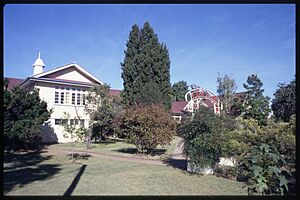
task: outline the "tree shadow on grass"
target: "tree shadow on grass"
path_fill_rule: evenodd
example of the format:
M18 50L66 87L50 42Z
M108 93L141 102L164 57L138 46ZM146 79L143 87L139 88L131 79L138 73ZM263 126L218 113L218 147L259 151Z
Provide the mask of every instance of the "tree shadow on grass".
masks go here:
M113 151L122 153L131 154L138 154L138 152L137 148L133 148L129 147L130 148L123 148L115 150L111 150ZM166 152L166 149L154 149L149 155L153 156L162 155Z
M86 160L91 157L91 155L86 153L72 153L74 154L71 153L66 156L69 157L71 160L73 156L73 160L77 160L81 159Z
M164 163L168 165L168 166L172 166L172 167L180 169L186 171L187 169L187 163L186 159L177 159L169 158L165 160L164 159Z
M4 153L4 175L3 179L4 185L4 194L8 192L17 186L24 186L32 182L47 179L53 176L61 170L58 164L43 164L43 162L52 158L52 155L42 155L40 154L46 151L35 151L37 152L9 153Z
M111 138L107 138L104 140L97 140L92 142L95 144L106 144L104 145L113 144L118 142L122 142L122 140L118 139Z

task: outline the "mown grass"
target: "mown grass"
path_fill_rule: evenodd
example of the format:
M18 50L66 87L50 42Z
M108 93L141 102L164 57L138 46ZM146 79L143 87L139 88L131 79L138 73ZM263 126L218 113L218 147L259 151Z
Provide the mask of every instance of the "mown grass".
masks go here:
M93 151L107 154L124 156L133 157L137 155L136 148L133 144L129 144L120 139L108 138L107 140L98 142L97 143L93 142L91 145L90 151ZM142 155L145 157L149 159L159 159L161 160L166 158L170 156L174 151L176 144L176 143L179 138L176 136L172 142L168 145L164 146L158 146L157 148L152 155ZM84 143L78 143L74 145L75 144L69 143L63 143L61 144L57 144L53 145L55 149L56 148L68 148L72 149L85 150L86 148L86 144Z
M71 195L247 195L246 191L242 188L243 183L210 175L208 176L202 176L188 173L182 170L166 166L140 164L131 162L110 160L91 157L85 160L78 160L72 163L65 155L59 154L50 155L46 152L39 154L27 154L21 155L13 154L5 156L4 165L4 195L62 195L66 194Z

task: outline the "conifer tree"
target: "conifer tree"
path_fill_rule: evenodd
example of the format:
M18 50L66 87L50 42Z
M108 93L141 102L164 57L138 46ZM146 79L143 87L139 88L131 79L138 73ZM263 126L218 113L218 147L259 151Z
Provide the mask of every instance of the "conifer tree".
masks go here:
M122 77L124 81L124 91L122 95L123 103L128 106L138 105L163 104L166 109L171 108L171 95L170 72L170 63L168 50L165 44L160 44L157 36L148 22L146 22L141 30L139 30L137 25L134 25L131 30L127 44L127 49L125 52L125 58L123 63L121 63L122 69ZM157 89L152 89L149 92L149 86Z
M121 94L122 99L122 103L127 106L132 106L134 103L134 94L138 91L134 91L134 87L133 86L138 79L139 62L139 58L140 48L139 50L140 44L140 33L139 28L136 24L132 26L132 29L129 35L129 39L126 44L127 50L123 52L125 53L125 57L124 61L121 65L122 72L121 76L124 82L123 83L124 89L122 93Z
M243 84L244 88L247 90L246 101L244 107L244 118L247 119L252 118L257 120L260 126L261 125L266 125L267 119L268 116L271 110L269 107L269 103L270 99L267 95L266 98L263 94L264 90L260 88L264 85L263 84L260 79L255 75L253 74L247 77L247 84Z

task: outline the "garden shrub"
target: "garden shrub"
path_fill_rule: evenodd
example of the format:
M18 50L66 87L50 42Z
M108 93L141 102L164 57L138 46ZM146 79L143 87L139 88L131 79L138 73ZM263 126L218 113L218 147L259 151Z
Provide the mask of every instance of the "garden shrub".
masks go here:
M222 154L222 149L226 141L225 134L228 131L234 129L234 123L232 123L230 119L225 116L218 116L209 108L202 106L195 114L192 120L188 120L183 123L178 130L180 135L185 138L186 142L185 150L189 157L190 162L201 168L208 167L213 167L219 160L219 158Z
M291 175L284 167L285 161L278 151L276 146L263 143L254 146L250 150L246 155L241 161L243 164L243 168L242 170L248 172L248 194L256 194L254 193L271 195L274 194L283 194L288 192L288 182L285 175Z
M268 145L272 149L276 149L276 153L278 150L278 155L282 157L285 161L282 165L283 168L287 169L287 172L282 172L283 174L286 173L285 177L287 178L288 186L289 187L294 189L295 175L293 172L295 169L295 164L296 144L295 135L296 131L295 126L295 116L292 116L289 122L276 122L272 119L268 119L266 126L260 126L256 119L244 119L238 118L237 121L240 127L232 131L226 133L227 142L223 150L223 154L227 154L231 157L234 157L238 164L237 176L237 180L242 181L248 181L254 178L254 174L249 169L249 163L245 162L245 158L247 158L252 154L248 152L256 151L255 148L257 149L261 145ZM288 190L288 193L292 193L293 191ZM271 193L274 193L273 188ZM256 191L262 192L258 190L253 190ZM288 172L292 172L291 174Z
M172 119L171 115L164 110L162 106L154 105L139 107L128 109L124 112L121 122L121 126L120 127L128 142L134 144L137 148L138 152L143 153L150 153L159 145L165 145L169 144L172 140L176 130L176 122Z
M216 164L213 170L214 171L214 175L218 176L219 177L227 178L231 179L236 180L237 172L235 171L237 171L236 167L232 166L226 166L218 164Z
M47 103L41 100L37 90L31 91L24 90L18 87L13 88L10 92L7 88L8 81L4 85L4 100L3 104L4 112L4 143L5 149L9 150L28 149L33 149L38 148L42 140L41 136L43 123L50 118L51 111L47 111Z

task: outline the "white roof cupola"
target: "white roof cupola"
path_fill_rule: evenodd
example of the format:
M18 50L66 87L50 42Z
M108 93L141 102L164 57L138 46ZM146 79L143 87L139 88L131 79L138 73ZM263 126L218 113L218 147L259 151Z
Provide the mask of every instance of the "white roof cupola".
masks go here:
M43 69L45 66L44 62L43 61L40 57L40 51L39 53L39 57L38 57L33 65L33 75L34 75L38 74L43 73Z

